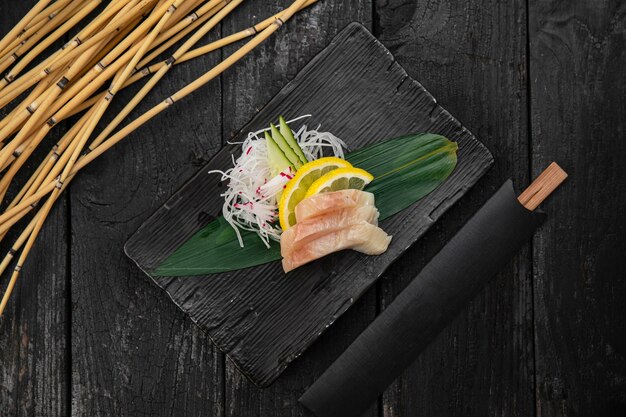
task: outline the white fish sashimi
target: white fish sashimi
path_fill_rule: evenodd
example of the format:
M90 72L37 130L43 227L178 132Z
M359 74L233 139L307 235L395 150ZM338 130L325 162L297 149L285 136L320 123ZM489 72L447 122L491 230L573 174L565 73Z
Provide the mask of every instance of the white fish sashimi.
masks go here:
M344 208L328 212L319 216L311 217L298 223L281 234L281 255L288 258L293 251L297 251L299 247L325 234L332 233L352 224L366 222L374 225L378 225L378 211L374 206L369 205L365 206Z
M353 189L344 190L319 194L311 196L303 200L295 207L296 220L298 223L313 217L319 216L332 211L345 208L365 206L374 206L375 202L374 195L371 193Z
M389 236L380 228L362 220L360 223L353 224L336 231L325 234L299 247L282 260L283 269L288 272L305 264L334 252L347 249L352 249L368 255L378 255L384 253L387 249L391 240L391 236Z

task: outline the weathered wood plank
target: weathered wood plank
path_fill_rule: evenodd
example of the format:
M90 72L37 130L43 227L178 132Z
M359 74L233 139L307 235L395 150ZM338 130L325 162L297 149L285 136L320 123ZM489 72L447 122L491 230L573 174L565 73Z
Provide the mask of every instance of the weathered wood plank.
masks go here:
M494 154L495 164L490 173L413 248L390 269L381 281L381 309L388 305L425 264L453 235L486 198L509 177L520 187L528 184L528 165L525 7L524 1L500 2L493 0L474 0L467 2L440 0L425 2L398 0L379 0L376 4L376 34L391 51L399 62L437 98L439 102L469 128ZM383 396L383 416L500 415L530 416L534 413L532 298L529 250L525 249L439 337Z
M67 353L68 303L66 292L68 257L67 207L65 198L61 198L52 211L30 254L0 323L0 414L9 416L65 415L69 410L68 393L69 385L67 379L69 366ZM11 2L0 2L0 37L10 30L27 12L34 5L35 1ZM22 185L44 154L36 151L32 160L18 174L17 181ZM18 235L11 232L0 245L0 256L4 257ZM65 125L60 125L51 132L49 141L57 141L65 129ZM11 271L7 271L0 279L0 290L3 294L10 278ZM10 200L18 190L12 189L6 199ZM8 112L4 108L0 113L3 118ZM59 47L62 42L57 42L55 46Z
M533 147L532 170L536 174L555 159L569 174L568 180L544 206L551 219L534 240L536 355L537 383L537 416L626 416L626 278L622 262L626 247L626 220L623 215L626 199L623 191L626 178L623 162L626 148L626 2L618 0L580 0L567 2L535 0L529 2L530 61Z
M346 25L353 21L358 21L371 28L371 1L341 1L322 1L299 15L231 72L224 76L224 131L226 137L232 136L270 99ZM292 416L304 415L305 411L298 405L297 400L302 393L347 346L374 317L376 309L376 291L370 291L333 325L318 341L290 366L276 382L268 388L261 390L248 381L230 362L226 361L226 415L230 417L246 416L251 417ZM224 25L225 33L233 32L245 22L274 13L286 5L284 1L264 0L249 3L236 12L237 18ZM371 409L368 416L377 416L377 409Z
M1 414L15 416L50 415L65 415L68 409L68 350L67 278L68 258L67 205L63 198L53 209L23 269L0 323L0 406ZM17 235L12 232L0 246L0 253L4 256ZM4 293L12 270L2 275L0 290Z
M152 284L123 253L123 244L144 219L220 147L221 129L221 87L218 79L140 129L85 170L71 187L72 239L72 398L74 415L117 416L193 416L222 416L223 357L215 350L205 334L177 309L163 292ZM219 61L219 52L173 68L131 118L196 78ZM131 96L128 90L117 95L112 108L117 111Z

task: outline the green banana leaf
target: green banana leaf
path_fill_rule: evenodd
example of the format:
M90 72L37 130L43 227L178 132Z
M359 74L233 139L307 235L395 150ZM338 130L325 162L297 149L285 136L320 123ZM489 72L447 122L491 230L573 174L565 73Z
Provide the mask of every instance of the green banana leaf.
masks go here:
M443 182L454 170L457 160L457 144L440 135L421 132L377 143L346 155L346 159L354 166L365 169L376 178L365 189L375 195L376 205L380 213L380 221L403 210L427 195ZM240 247L235 233L230 225L221 216L199 231L160 264L151 274L158 276L180 276L203 275L231 271L258 265L281 259L280 245L273 241L269 250L254 232L242 232L244 247Z

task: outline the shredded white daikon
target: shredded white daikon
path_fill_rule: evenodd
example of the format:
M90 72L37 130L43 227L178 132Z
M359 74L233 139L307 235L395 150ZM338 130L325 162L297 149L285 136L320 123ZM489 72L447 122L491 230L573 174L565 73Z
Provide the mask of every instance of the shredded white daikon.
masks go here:
M244 142L232 142L232 144L241 144L242 154L235 160L233 155L233 167L225 171L213 170L208 173L221 173L221 180L225 182L227 187L225 192L220 195L224 197L223 214L226 221L232 226L236 233L241 247L245 246L239 230L255 231L268 248L270 239L280 241L281 228L278 223L278 203L281 194L288 181L295 175L291 168L275 176L271 174L272 168L269 162L266 140L263 133L270 128L254 132L250 132ZM344 158L345 142L328 132L319 132L320 126L313 130L308 130L306 125L302 125L297 131L292 129L296 140L309 162L329 154L337 157ZM310 116L305 115L288 121L288 124Z

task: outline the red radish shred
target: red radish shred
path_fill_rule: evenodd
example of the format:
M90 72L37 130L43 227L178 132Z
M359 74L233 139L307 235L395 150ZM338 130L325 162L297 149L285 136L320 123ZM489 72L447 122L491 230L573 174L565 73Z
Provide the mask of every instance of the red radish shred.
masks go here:
M269 249L271 240L279 241L282 230L276 221L280 197L288 181L293 178L295 172L290 166L274 177L268 157L267 147L263 133L268 129L264 129L256 132L250 132L244 142L238 142L242 148L242 154L236 159L232 157L233 167L225 171L214 170L208 173L220 173L222 182L229 180L227 188L221 195L224 199L223 216L236 232L240 244L243 248L243 241L239 230L245 230L255 232ZM309 130L303 124L298 131L293 131L295 138L308 161L312 161L324 155L325 148L332 155L343 158L344 154L345 143L330 133L316 130ZM311 116L307 115L288 121L288 123Z

